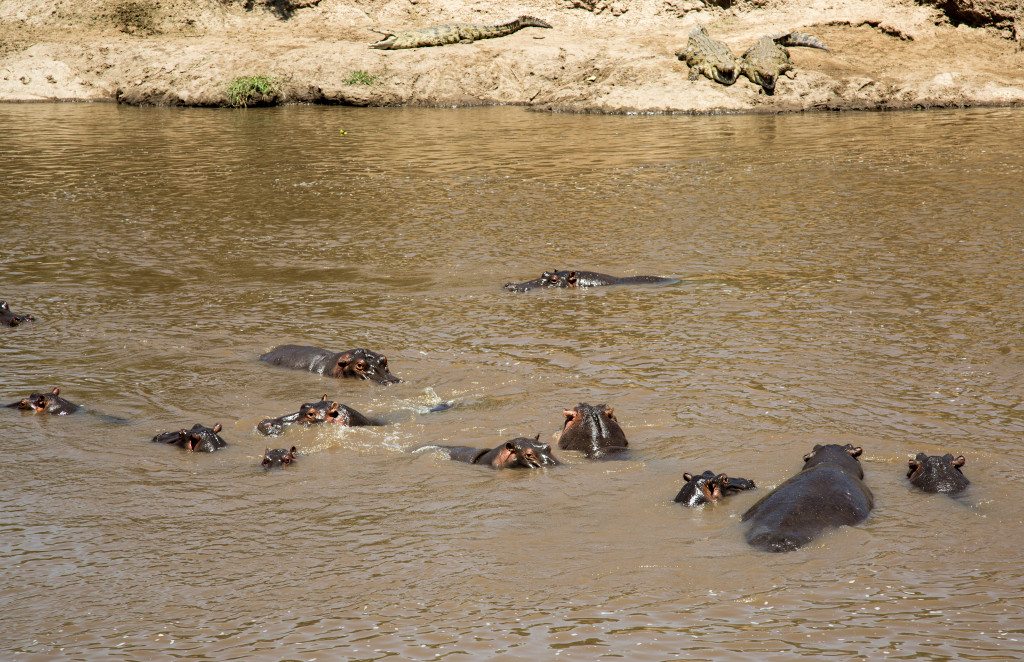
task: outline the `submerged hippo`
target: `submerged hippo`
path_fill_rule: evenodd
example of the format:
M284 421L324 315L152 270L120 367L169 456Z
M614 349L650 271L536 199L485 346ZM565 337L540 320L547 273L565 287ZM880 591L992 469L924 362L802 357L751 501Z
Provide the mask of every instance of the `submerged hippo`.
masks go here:
M257 431L264 435L271 436L279 435L288 427L295 424L306 426L328 423L345 426L379 426L385 424L369 418L349 407L327 399L325 393L320 401L312 402L301 405L299 411L275 418L264 419L257 426Z
M588 271L571 271L556 270L544 272L539 279L519 283L510 282L503 285L506 290L514 292L526 292L533 289L545 287L568 288L583 288L612 285L645 284L670 284L679 283L678 279L655 276L639 276L619 277Z
M435 449L445 450L451 460L490 466L495 469L518 468L538 468L546 466L556 466L560 464L551 451L551 446L539 442L539 434L534 438L514 438L492 449L484 449L462 446L428 445L413 449L417 451Z
M909 460L909 470L907 475L911 484L925 492L938 493L956 494L966 489L970 482L962 473L961 468L965 465L966 461L962 455L955 457L951 454L946 454L942 456L928 456L923 453L918 453L915 458Z
M792 551L809 542L829 528L860 523L866 519L873 507L873 495L863 481L863 470L857 458L863 449L849 445L815 445L811 452L804 456L804 466L800 472L784 482L745 512L741 520L752 522L746 533L746 540L750 545L772 552Z
M289 449L266 449L261 459L261 466L266 469L270 469L276 466L285 467L295 461L297 454L297 448L293 446Z
M222 428L221 424L217 423L213 428L206 427L200 424L196 424L189 430L184 429L160 434L153 437L151 441L169 444L175 444L189 451L200 452L213 452L227 446L226 441L218 435Z
M589 458L599 458L626 450L628 446L624 433L617 421L612 408L604 404L594 406L581 402L573 408L564 410L565 422L562 430L559 434L558 443L560 449L567 450L581 451Z
M32 411L36 413L47 413L53 415L68 415L79 411L82 407L59 396L61 390L55 386L49 393L33 393L28 397L7 405L8 408L15 408L26 411Z
M311 346L282 345L258 357L261 361L288 368L306 370L311 372L336 378L358 378L384 384L400 383L400 379L393 375L388 368L388 362L385 356L369 350L358 348L340 352L335 352Z
M15 313L10 310L7 300L0 300L0 326L15 327L27 321L34 321L35 317L31 315L25 314L20 315Z
M756 486L753 480L735 477L729 477L725 474L716 474L712 471L708 470L697 476L684 472L684 485L674 499L675 503L682 503L687 506L694 507L719 500L723 497L744 490L754 489Z

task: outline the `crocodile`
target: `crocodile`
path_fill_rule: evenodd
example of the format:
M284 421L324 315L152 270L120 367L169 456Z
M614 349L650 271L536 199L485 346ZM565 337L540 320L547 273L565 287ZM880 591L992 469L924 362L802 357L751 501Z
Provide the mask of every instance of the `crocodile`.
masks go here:
M385 36L369 48L388 50L428 47L459 43L468 44L478 40L507 36L527 27L552 28L550 24L540 19L530 16L521 16L506 23L490 25L463 23L446 24L417 30L395 31L372 30Z
M783 75L792 78L793 66L786 46L795 47L800 46L820 49L829 52L827 46L814 36L797 32L790 32L785 34L772 36L764 36L757 40L741 57L739 61L740 74L744 75L753 83L760 86L767 95L773 95L778 78Z
M725 43L712 39L707 32L703 25L698 25L690 32L686 48L675 53L676 57L685 62L690 67L689 80L697 80L701 73L710 79L724 85L732 85L736 80L739 74L739 70L735 56Z

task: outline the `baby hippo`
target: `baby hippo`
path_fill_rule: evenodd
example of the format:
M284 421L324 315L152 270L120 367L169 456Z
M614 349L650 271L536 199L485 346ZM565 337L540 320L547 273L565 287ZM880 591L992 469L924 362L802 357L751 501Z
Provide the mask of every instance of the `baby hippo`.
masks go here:
M961 468L965 465L966 461L962 455L955 457L951 454L946 454L942 456L928 456L923 453L918 453L915 458L909 460L909 470L907 475L912 485L925 492L934 493L958 494L967 488L970 482L962 473Z
M160 434L153 437L152 441L169 444L175 444L191 452L213 452L227 446L226 441L218 435L222 428L221 424L217 423L213 428L206 427L200 424L196 424L189 430L184 429Z
M509 282L504 285L505 290L516 292L525 292L538 288L552 287L557 288L584 288L613 285L644 284L672 284L679 283L678 279L655 276L638 276L618 277L595 272L571 270L555 270L544 272L540 278L520 283Z
M308 426L328 423L346 426L380 426L382 422L370 419L352 408L327 399L325 393L320 401L302 404L298 412L274 418L263 419L257 426L257 432L267 436L276 436L281 434L285 428L294 425Z
M552 454L550 445L539 442L540 434L533 438L514 438L492 449L483 449L461 446L429 445L414 449L418 451L428 449L441 449L447 451L450 459L473 464L486 465L496 469L515 468L540 468L546 466L556 466L560 464Z
M10 310L7 300L0 300L0 326L15 327L27 321L35 321L34 316L26 314L22 315L16 314Z
M264 454L261 458L261 466L265 469L270 469L276 466L284 467L289 465L296 459L297 453L297 448L293 446L289 449L266 449Z
M575 408L564 410L565 421L562 430L559 434L558 443L560 449L567 450L581 451L589 458L599 459L608 455L625 451L629 445L611 407L604 404L593 406L586 403L579 403Z
M47 413L53 415L67 415L77 412L81 407L61 397L59 388L55 387L48 393L33 393L28 397L5 406L9 408L15 408L26 411L31 411L37 413Z
M307 370L314 373L336 378L357 378L383 384L399 383L400 379L395 376L389 371L386 357L378 353L360 348L337 352L310 346L286 345L278 347L259 357L260 361L292 369Z
M755 489L756 485L753 481L742 478L729 477L725 474L716 474L712 471L708 470L697 476L688 473L684 473L685 484L673 500L677 503L682 503L689 507L694 507L717 501L724 497L743 490Z

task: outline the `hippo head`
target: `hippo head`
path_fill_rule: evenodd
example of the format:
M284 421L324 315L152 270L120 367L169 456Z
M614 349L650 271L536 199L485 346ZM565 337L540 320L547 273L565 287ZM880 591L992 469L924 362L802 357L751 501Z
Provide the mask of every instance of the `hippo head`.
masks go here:
M0 324L12 327L17 326L26 321L33 321L35 318L31 315L19 315L12 312L6 300L0 300Z
M923 453L919 453L908 462L909 468L907 476L913 485L926 492L935 492L954 493L962 491L969 484L969 480L963 475L961 468L967 463L963 455L954 457L951 453L940 456L928 456Z
M55 386L49 393L32 393L30 396L10 405L11 407L26 411L31 411L35 413L43 413L49 411L52 407L59 408L61 401L59 397L60 389Z
M266 469L270 469L276 466L284 467L295 461L297 454L297 448L293 446L289 449L266 449L261 459L261 466Z
M697 476L684 472L684 485L673 501L692 507L715 502L721 499L730 479L726 474L716 474L712 471L708 470Z
M538 468L546 466L556 466L560 464L551 452L551 446L539 442L540 434L533 438L518 438L507 441L500 450L496 458L491 462L495 468Z
M812 450L804 456L804 466L802 470L806 470L823 463L836 464L863 479L863 470L857 458L862 454L862 448L848 444L841 446L837 444L828 444L826 445L815 445Z
M336 363L330 373L332 377L355 377L376 382L382 384L390 384L399 383L400 379L393 375L389 370L386 356L362 348L358 348L341 353L337 358Z
M311 425L325 423L331 423L344 425L348 425L350 417L347 411L340 409L339 403L333 401L329 401L325 393L320 401L303 404L300 408L298 422L304 425Z
M154 437L153 441L162 443L175 444L191 452L213 452L227 445L226 441L218 435L223 426L219 422L212 429L196 423L190 430L182 429L176 432L163 433Z
M559 434L558 444L561 449L582 451L589 457L598 457L626 450L628 443L611 407L604 404L594 406L581 402L573 408L564 410L565 421L562 430Z

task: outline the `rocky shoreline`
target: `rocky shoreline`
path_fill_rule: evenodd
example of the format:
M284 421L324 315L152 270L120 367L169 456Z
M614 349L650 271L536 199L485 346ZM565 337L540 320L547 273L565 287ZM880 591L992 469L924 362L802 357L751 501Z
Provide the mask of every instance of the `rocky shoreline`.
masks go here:
M547 111L614 113L767 113L822 110L889 110L914 108L1024 105L1024 51L1021 47L1020 21L1010 0L940 2L939 6L894 0L778 1L740 3L724 8L698 0L593 0L529 1L497 8L460 0L81 0L0 0L0 101L115 101L124 104L210 107L240 105L229 92L232 82L248 76L270 81L271 86L243 101L249 105L315 103L360 106L427 106L520 105ZM703 77L689 81L687 65L674 56L698 22L738 54L764 34L800 29L825 41L831 51L791 48L796 77L782 80L772 97L744 79L727 88ZM367 48L380 37L372 28L417 28L451 22L494 23L525 14L543 17L554 29L528 28L506 37L438 47L388 51Z

